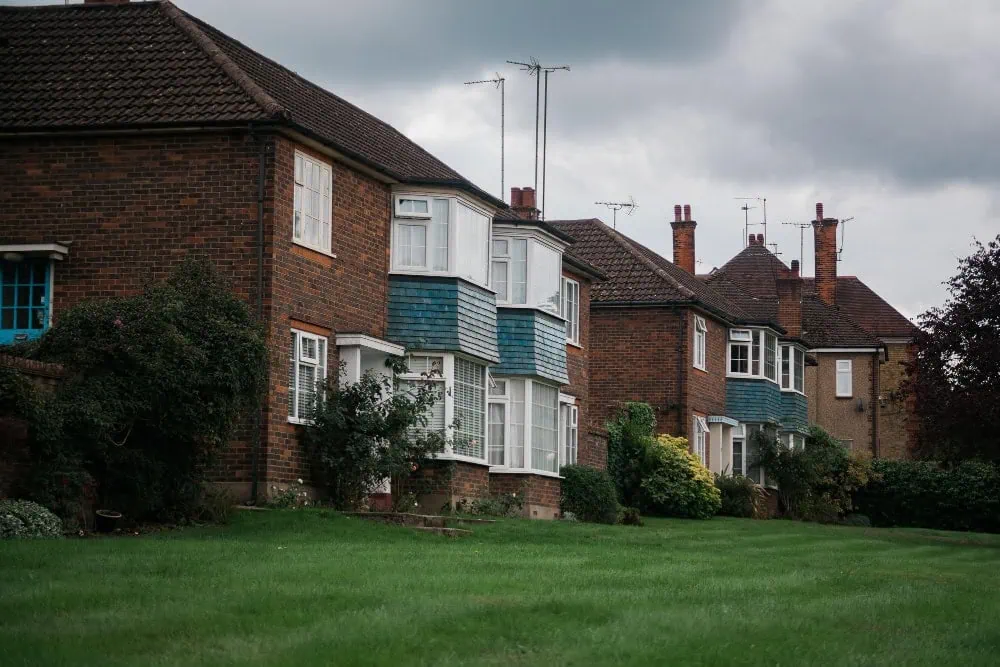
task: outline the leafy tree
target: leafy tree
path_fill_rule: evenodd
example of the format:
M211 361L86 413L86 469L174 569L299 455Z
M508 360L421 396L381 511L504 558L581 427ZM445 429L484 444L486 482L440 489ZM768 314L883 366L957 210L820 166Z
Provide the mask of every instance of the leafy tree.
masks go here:
M355 508L384 480L408 476L432 453L442 451L446 443L442 433L426 430L430 408L442 398L439 383L430 381L419 382L413 391L394 390L392 377L407 371L405 360L393 356L386 364L389 373L367 371L356 383L341 383L338 378L332 378L323 386L323 397L317 408L312 425L305 429L304 438L313 460L313 473L326 488L333 503L340 508Z
M974 253L959 261L958 272L946 283L950 296L943 307L930 309L919 318L921 329L916 337L917 349L916 359L910 366L906 389L913 393L918 409L920 434L915 454L922 458L945 460L978 459L1000 461L1000 368L1000 235L986 245L976 241Z

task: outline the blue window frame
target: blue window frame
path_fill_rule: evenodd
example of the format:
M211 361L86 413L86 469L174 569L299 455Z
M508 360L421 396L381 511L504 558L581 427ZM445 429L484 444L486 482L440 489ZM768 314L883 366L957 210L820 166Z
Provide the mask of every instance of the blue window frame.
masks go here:
M49 326L51 279L51 261L47 259L25 259L21 261L0 260L0 344L7 344L37 339Z

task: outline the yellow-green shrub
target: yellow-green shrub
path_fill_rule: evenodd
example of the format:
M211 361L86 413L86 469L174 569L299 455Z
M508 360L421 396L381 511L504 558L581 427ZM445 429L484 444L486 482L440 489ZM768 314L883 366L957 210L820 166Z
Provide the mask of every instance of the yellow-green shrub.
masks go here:
M721 493L715 485L713 475L689 449L687 439L664 434L650 441L646 448L641 487L644 510L648 513L666 516L706 519L715 515L721 509Z

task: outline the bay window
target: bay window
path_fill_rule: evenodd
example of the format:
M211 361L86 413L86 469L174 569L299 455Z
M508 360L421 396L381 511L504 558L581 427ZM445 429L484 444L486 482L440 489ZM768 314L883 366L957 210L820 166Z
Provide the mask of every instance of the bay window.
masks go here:
M780 386L783 391L795 391L800 393L804 392L805 351L792 345L782 345L780 349Z
M310 423L314 415L316 403L320 395L321 386L326 377L327 369L327 338L295 329L291 330L288 389L288 421L296 423Z
M563 278L561 315L566 321L566 339L570 344L578 345L580 341L580 287L577 281L567 278Z
M479 285L486 286L489 263L490 219L487 214L467 204L456 197L400 194L394 197L392 236L392 270L410 273L428 273L454 275Z
M805 436L802 434L794 432L784 432L779 435L779 441L790 450L805 449Z
M296 151L294 157L293 228L293 242L327 254L331 252L332 226L332 173L330 165Z
M498 304L515 306L520 305L543 309L555 314L561 314L565 306L562 297L562 255L560 251L536 238L507 236L503 234L497 235L496 229L492 245L493 252L491 288L496 292ZM575 298L578 305L579 297L578 289Z
M764 330L750 329L732 329L729 333L729 375L756 378L762 378L778 383L778 344L776 335Z
M532 380L517 378L495 378L489 392L489 428L488 461L492 468L491 472L538 472L556 475L568 451L575 458L578 445L576 407L560 404L560 395L557 387ZM564 417L571 419L571 429L564 421Z

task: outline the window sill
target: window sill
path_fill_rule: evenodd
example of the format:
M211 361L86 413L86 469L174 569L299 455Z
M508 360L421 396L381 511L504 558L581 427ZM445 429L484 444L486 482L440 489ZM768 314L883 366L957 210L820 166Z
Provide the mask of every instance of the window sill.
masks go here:
M532 475L547 477L558 479L564 479L561 475L553 472L519 468L511 468L504 466L491 466L489 472L491 474L509 474Z
M287 417L287 422L291 424L303 426L311 426L315 423L311 420L303 419L291 417Z
M489 465L486 460L465 455L450 453L436 453L431 455L434 460L445 461L452 461L469 463L479 465L487 466Z
M841 395L839 394L835 396L835 398L840 399L845 399L850 400L848 399L853 399L853 395Z
M333 259L337 259L337 255L332 253L331 251L322 249L293 239L293 245L306 249L310 251Z
M788 389L782 388L781 391L783 393L791 393L798 394L802 396L806 396L804 392L805 391L801 391L793 389Z
M692 366L693 368L702 372L708 374L708 372L707 367L700 366L693 364Z
M540 306L535 306L523 304L497 303L497 309L509 309L532 310L539 311L564 322L568 321L562 315L547 308Z
M567 340L566 345L572 347L583 350L583 346L580 343Z
M389 272L390 275L425 277L450 278L458 279L495 294L495 292L488 286L457 274L447 271L437 271L421 270L418 268L394 267Z

